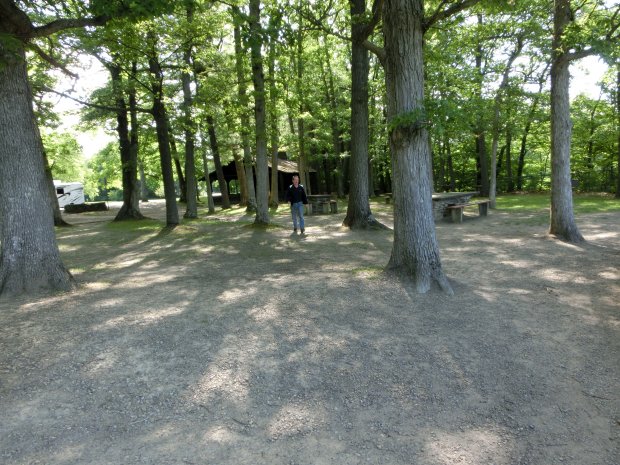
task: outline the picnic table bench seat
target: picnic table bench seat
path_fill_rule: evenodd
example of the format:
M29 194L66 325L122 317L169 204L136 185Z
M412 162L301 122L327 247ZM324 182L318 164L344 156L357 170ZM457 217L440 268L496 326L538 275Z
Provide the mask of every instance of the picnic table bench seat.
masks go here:
M451 205L445 208L450 211L451 215L452 222L458 223L462 223L463 219L463 212L465 207L474 205L478 205L479 215L482 216L487 216L488 212L489 200L480 200L480 201Z

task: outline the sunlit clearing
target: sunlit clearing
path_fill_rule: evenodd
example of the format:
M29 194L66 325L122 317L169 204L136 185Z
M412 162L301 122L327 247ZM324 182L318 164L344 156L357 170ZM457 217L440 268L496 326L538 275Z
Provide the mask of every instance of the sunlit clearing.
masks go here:
M595 282L591 279L586 278L579 274L572 272L555 268L547 268L545 269L534 272L535 275L544 280L556 283L586 284L592 284Z
M268 431L272 439L276 439L284 437L291 437L318 429L325 423L326 414L324 408L312 406L312 409L308 406L300 404L289 404L281 408L274 416L268 427Z
M184 310L182 306L178 308L172 308L157 310L153 310L137 314L125 315L115 318L110 319L103 323L94 327L93 330L100 331L115 328L121 326L146 325L150 325L158 322L165 318L181 314ZM100 304L100 306L105 307L115 306L120 303L116 300L108 300ZM186 303L181 303L181 305L186 305Z
M509 464L511 447L502 436L495 432L482 430L473 430L457 433L440 432L431 434L435 437L428 439L425 449L434 463L450 465L455 464L492 464L496 465Z
M208 429L205 433L203 437L204 440L218 443L223 444L230 443L234 441L236 435L230 430L224 426L215 426Z
M232 289L226 290L218 296L218 300L225 302L234 302L242 298L246 298L256 293L258 291L254 288L240 288L236 289Z

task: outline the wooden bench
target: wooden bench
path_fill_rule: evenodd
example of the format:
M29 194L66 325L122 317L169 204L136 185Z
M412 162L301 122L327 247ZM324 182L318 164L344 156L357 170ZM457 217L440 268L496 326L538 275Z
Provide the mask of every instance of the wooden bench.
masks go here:
M462 223L463 219L463 211L466 206L478 205L479 215L482 216L487 216L488 212L489 200L482 200L480 201L472 202L464 204L451 205L447 207L451 214L452 222L458 223Z

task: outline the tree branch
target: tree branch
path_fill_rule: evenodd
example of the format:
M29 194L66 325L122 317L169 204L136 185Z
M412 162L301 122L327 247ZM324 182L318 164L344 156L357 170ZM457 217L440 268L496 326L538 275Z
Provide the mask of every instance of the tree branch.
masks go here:
M28 35L28 38L41 37L47 36L66 29L81 28L87 26L100 26L106 24L111 18L108 16L98 16L96 17L84 18L62 19L57 20L42 26L33 28Z
M53 93L65 98L67 98L87 107L94 108L106 111L115 112L125 111L127 110L118 107L96 104L84 101L76 98L66 93L57 91L46 86L42 86L42 91ZM136 110L141 113L152 114L152 110L137 107Z
M377 56L382 66L386 65L385 64L386 56L386 52L384 48L377 45L366 39L362 44L365 48Z
M442 1L437 9L428 19L424 21L423 26L423 30L426 31L431 27L438 22L451 16L480 2L480 0L463 0L442 11L443 6L448 2Z
M77 79L79 76L75 73L71 71L63 64L47 53L37 45L31 42L27 46L31 49L35 51L44 61L46 61L54 67L60 69L62 72L71 77Z

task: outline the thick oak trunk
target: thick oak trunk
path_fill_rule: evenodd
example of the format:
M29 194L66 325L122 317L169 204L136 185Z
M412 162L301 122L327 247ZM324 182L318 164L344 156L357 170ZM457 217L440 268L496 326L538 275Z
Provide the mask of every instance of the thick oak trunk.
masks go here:
M32 97L27 75L25 52L22 44L14 40L9 51L0 39L0 248L0 295L14 295L49 290L70 290L75 284L73 278L62 262L55 237L53 211L50 207L50 191L45 172L42 143L32 107Z
M432 210L432 190L430 174L431 161L424 115L424 73L423 50L423 0L386 0L384 4L384 34L386 58L385 63L388 117L388 124L390 128L390 146L392 159L394 210L394 242L388 269L412 279L418 292L428 292L433 282L438 283L445 292L452 293L451 287L442 269Z
M252 73L254 88L254 97L255 103L254 108L256 132L256 197L257 207L255 219L255 224L269 224L268 193L267 135L266 129L264 75L261 51L262 45L262 33L260 25L260 0L250 0L250 17L249 15Z
M569 84L570 77L568 60L562 43L564 31L571 20L570 0L555 0L554 31L551 73L551 208L549 233L565 241L576 243L584 240L576 224L573 209L571 176L570 167L570 146L572 127L570 115Z

